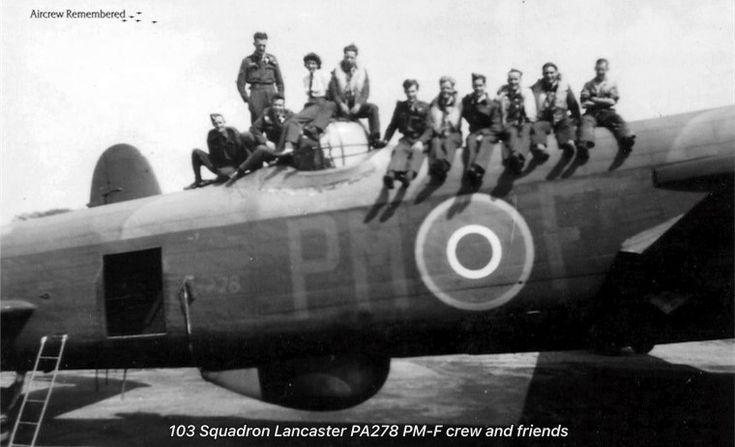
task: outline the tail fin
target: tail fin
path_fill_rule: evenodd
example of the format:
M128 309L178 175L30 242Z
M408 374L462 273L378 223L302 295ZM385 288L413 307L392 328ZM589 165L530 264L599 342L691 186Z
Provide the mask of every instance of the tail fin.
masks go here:
M87 206L92 207L161 194L160 186L147 159L133 146L126 144L116 144L107 149L100 157L96 165L93 176L90 194L90 201Z

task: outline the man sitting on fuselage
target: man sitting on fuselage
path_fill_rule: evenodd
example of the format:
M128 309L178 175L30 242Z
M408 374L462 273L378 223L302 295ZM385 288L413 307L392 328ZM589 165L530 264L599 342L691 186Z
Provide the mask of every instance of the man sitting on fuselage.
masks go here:
M549 156L547 149L547 135L553 131L556 137L558 148L564 150L565 155L573 155L575 151L574 135L575 121L579 119L580 113L579 105L569 85L562 77L554 63L550 62L543 65L542 71L543 77L536 82L531 88L536 99L537 119L533 125L532 146L531 150L538 161L543 163ZM582 159L587 159L587 150L581 150L578 156Z
M337 112L339 116L355 120L367 117L369 125L369 142L372 147L380 140L380 127L379 114L377 105L367 102L370 91L370 82L366 69L357 62L358 48L353 43L343 49L344 58L332 72L330 87L331 96L337 105Z
M530 88L521 86L522 72L517 69L511 69L507 76L507 84L500 87L497 99L501 106L502 123L503 131L501 137L505 148L503 160L504 165L512 172L518 174L522 172L524 168L527 154L530 144L530 136L532 124L537 118L535 98Z
M237 179L249 171L254 171L261 168L264 162L272 162L278 158L278 153L276 146L283 134L285 123L294 116L293 112L285 108L285 101L282 96L276 95L273 99L270 107L266 108L259 118L254 122L250 129L250 134L257 145L252 153L237 167L236 171L231 174L226 184L228 186L235 182Z
M436 180L443 181L450 169L457 149L462 146L461 120L462 116L462 103L457 98L457 92L455 88L456 81L450 76L442 76L439 81L440 92L436 98L431 102L429 110L429 120L431 131L431 137L429 151L429 173ZM483 174L478 171L479 177ZM473 172L476 167L472 166Z
M494 145L497 143L502 129L500 105L486 93L486 77L481 74L472 73L472 81L473 93L466 95L462 100L461 114L469 126L469 135L466 140L467 160L467 168L466 175L468 180L473 183L479 183L487 169Z
M582 107L586 109L582 119L579 142L581 146L591 149L595 144L595 136L594 129L598 126L604 127L610 130L617 141L620 149L629 153L635 143L635 135L631 132L623 118L615 112L615 106L619 99L617 84L607 76L609 62L602 58L597 60L595 65L596 77L585 84L581 92L580 99Z
M191 158L195 181L184 189L191 189L208 185L212 183L226 181L231 174L236 170L237 166L247 158L249 154L248 144L246 140L247 136L243 136L236 128L225 125L225 119L220 113L212 113L210 117L214 129L209 131L207 138L208 153L197 148L193 150ZM200 172L202 165L218 176L216 180L203 181Z
M383 180L385 186L389 189L393 189L395 180L401 181L404 187L408 186L419 170L423 152L431 136L431 129L429 125L429 105L417 99L419 84L415 79L406 79L403 83L404 92L406 96L406 101L397 101L391 121L385 133L385 139L379 142L378 146L385 147L397 130L403 135L393 150L388 168Z

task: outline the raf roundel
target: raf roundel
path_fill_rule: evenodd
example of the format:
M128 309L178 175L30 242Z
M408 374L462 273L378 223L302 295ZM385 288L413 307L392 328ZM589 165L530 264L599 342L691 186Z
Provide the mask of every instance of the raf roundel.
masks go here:
M423 282L434 295L446 304L463 310L480 311L493 309L506 303L518 294L525 284L530 274L534 258L534 247L531 233L525 221L515 208L501 200L495 200L484 194L475 194L461 198L454 198L444 201L431 211L420 226L416 240L415 253L417 265Z

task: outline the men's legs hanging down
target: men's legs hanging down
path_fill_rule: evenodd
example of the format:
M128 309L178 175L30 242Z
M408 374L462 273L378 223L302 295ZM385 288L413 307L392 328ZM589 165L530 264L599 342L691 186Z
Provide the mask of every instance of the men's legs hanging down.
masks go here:
M574 138L574 126L572 122L569 118L565 117L556 123L554 127L555 136L557 141L558 148L562 149L568 145Z
M467 151L467 161L468 161L467 165L468 167L475 162L477 157L477 153L480 149L480 144L477 140L478 133L471 133L466 139L466 146L465 150Z
M471 181L476 181L482 178L487 168L492 153L493 145L497 142L497 138L494 134L484 135L478 132L469 135L466 141L467 145L467 157L466 176ZM478 142L478 137L481 138Z
M549 121L543 120L539 120L532 124L531 151L535 159L540 163L544 162L550 157L547 151L548 139L548 135L552 129L552 125Z
M459 133L453 133L443 137L436 137L431 140L430 146L429 157L430 163L429 168L431 175L439 179L444 179L450 169L455 156L456 149L462 145L461 136Z
M478 145L474 159L470 159L468 165L469 168L476 167L474 168L480 172L484 173L488 167L493 151L494 146L498 141L496 136L492 134L488 135L485 135Z
M364 103L361 107L356 116L359 118L367 118L368 120L370 140L370 144L377 142L380 138L380 128L379 111L377 105L370 103Z
M384 184L387 188L392 189L396 179L400 180L412 178L418 170L415 165L415 158L420 159L420 154L415 154L412 148L413 142L403 137L394 148L391 157L386 173L383 179Z
M576 149L576 145L574 141L575 131L575 127L572 121L568 117L564 117L554 125L554 130L557 143L559 149L564 151L565 158L574 155ZM582 162L585 162L589 157L589 153L587 147L580 147L577 151L577 159Z
M529 148L531 144L531 123L525 123L520 126L510 126L503 137L504 141L504 154L503 162L505 166L513 172L518 173L522 172L528 155Z
M595 129L598 124L597 120L594 114L590 113L586 113L586 114L582 116L580 129L579 134L579 147L585 147L589 149L595 147Z
M626 150L630 150L634 144L635 136L632 132L623 118L613 110L605 110L599 112L597 118L599 125L608 129L613 135L617 141L621 149Z

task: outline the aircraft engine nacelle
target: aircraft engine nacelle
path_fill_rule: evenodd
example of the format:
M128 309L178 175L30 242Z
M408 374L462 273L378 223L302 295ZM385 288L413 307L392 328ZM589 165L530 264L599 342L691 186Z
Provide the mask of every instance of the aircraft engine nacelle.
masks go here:
M303 410L329 411L349 408L365 401L377 393L386 381L390 367L390 358L364 355L346 354L275 362L255 368L214 371L201 370L204 379L229 390L273 404Z

